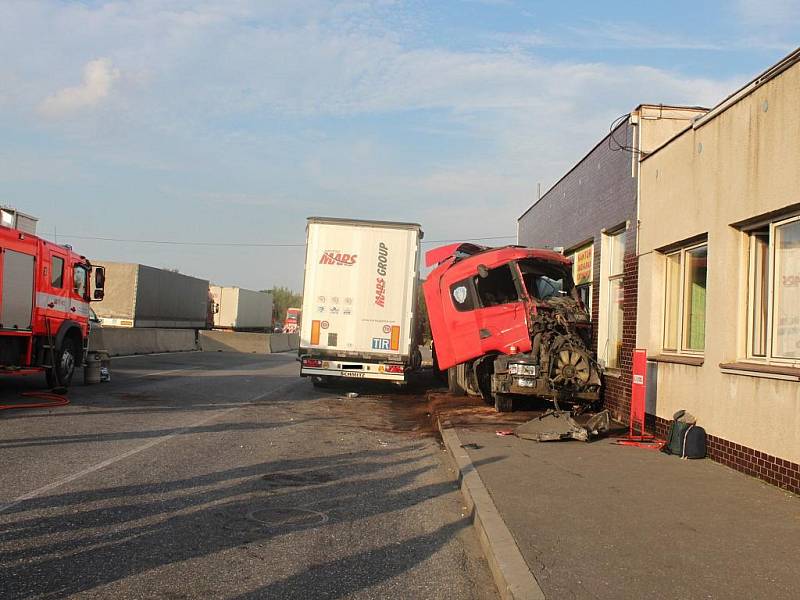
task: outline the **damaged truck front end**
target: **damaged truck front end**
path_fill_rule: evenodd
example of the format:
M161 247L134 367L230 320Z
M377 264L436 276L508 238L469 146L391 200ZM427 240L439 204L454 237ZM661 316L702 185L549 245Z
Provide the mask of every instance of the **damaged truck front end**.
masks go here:
M432 250L425 256L428 266L438 265L430 274L423 286L429 313L436 360L440 369L447 369L451 388L482 396L500 411L511 410L513 397L517 394L551 399L557 409L561 403L584 408L600 400L600 368L589 349L591 334L589 315L573 286L570 261L557 252L513 246L490 248L468 244L456 244Z

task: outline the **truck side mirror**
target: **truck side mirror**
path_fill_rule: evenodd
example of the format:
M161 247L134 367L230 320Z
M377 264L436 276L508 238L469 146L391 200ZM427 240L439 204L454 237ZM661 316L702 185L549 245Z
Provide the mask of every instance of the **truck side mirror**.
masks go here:
M102 289L95 289L93 293L93 296L94 300L102 300L104 297L104 290Z
M487 267L483 264L478 264L477 269L478 273L481 278L487 278L489 274L489 271Z
M104 288L105 278L105 272L104 267L95 267L95 290L101 290Z

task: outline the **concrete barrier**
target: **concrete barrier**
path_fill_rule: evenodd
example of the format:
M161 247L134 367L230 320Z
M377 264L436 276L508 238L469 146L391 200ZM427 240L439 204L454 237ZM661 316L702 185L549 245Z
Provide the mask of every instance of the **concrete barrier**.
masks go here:
M296 351L299 346L299 336L295 334L272 334L241 332L185 329L141 328L121 328L105 327L93 329L90 336L89 348L93 350L106 350L112 356L200 350L210 352L221 351L266 354L276 352L285 352Z
M289 334L289 346L290 350L298 350L299 348L300 338L299 334Z
M123 328L92 328L90 336L89 345L90 350L105 350L112 356L169 352L193 351L197 349L195 329Z
M282 352L286 352L290 350L289 341L289 334L271 334L271 348L272 352L277 353Z
M202 330L198 332L199 349L208 352L220 351L267 354L272 352L271 334L226 331Z

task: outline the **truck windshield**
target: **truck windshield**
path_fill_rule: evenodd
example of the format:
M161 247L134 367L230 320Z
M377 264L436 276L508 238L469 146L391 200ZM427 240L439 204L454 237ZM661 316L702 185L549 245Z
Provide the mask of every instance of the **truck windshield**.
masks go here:
M523 277L523 281L529 295L539 301L543 301L553 297L561 297L569 294L573 288L571 277L566 269L550 263L533 259L519 260L519 267Z

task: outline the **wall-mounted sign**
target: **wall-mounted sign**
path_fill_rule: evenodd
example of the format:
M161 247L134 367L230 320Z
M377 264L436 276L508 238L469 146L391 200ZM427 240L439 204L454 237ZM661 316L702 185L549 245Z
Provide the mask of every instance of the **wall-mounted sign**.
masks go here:
M593 274L593 243L572 254L573 264L573 278L576 285L591 283Z

